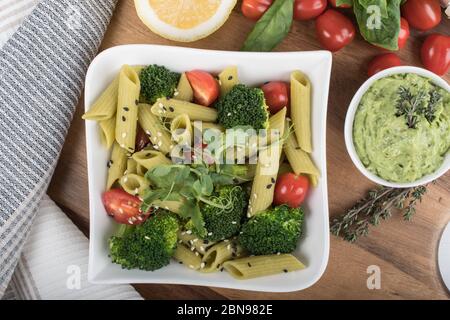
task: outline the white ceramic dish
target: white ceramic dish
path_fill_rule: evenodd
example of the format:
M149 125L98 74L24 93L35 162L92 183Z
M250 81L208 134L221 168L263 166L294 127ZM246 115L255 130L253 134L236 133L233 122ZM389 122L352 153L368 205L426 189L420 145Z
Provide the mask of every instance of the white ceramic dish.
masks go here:
M354 96L347 111L345 122L345 141L347 150L354 164L363 175L374 182L381 185L397 188L404 188L413 187L426 184L438 178L447 172L450 168L450 154L447 155L441 167L431 174L427 175L416 181L405 183L397 183L385 180L371 172L365 167L359 158L356 151L353 140L353 127L356 111L363 96L375 81L395 74L412 73L431 79L433 83L443 88L448 91L450 91L450 85L444 80L435 74L427 70L421 68L409 66L401 66L384 70L369 78L359 89Z
M179 72L195 69L201 69L213 72L219 72L227 66L238 65L240 82L250 85L258 85L269 80L289 80L290 71L300 70L308 75L312 83L313 93L312 120L314 151L312 155L322 175L317 188L312 189L305 206L307 212L305 228L305 233L295 253L307 266L305 270L244 281L236 280L225 272L210 274L202 274L175 263L154 272L135 270L123 270L118 264L113 264L108 256L108 238L117 230L117 225L106 213L101 201L101 194L104 190L107 172L108 151L101 145L97 125L92 121L86 121L86 130L90 204L90 245L88 278L91 282L102 284L133 283L158 283L198 285L260 291L283 292L300 290L309 287L319 279L325 270L328 261L329 249L329 221L326 166L326 116L332 57L327 51L279 53L255 53L212 51L183 48L148 45L126 45L112 48L101 53L92 63L87 73L85 95L86 111L117 74L123 64L138 65L159 64Z

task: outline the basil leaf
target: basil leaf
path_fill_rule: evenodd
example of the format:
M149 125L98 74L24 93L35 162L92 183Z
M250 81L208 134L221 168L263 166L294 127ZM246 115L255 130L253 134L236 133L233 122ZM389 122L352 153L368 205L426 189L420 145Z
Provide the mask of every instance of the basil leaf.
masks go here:
M357 3L358 1L360 5L365 8L366 12L372 10L372 14L377 12L373 10L378 10L382 17L388 17L387 8L387 0L356 0ZM376 8L378 9L373 9Z
M398 50L398 38L400 30L400 10L401 0L355 0L353 4L354 8L354 12L358 23L361 35L369 42L377 46L385 48L389 50ZM379 25L376 24L377 20L376 13L370 10L367 10L369 2L379 6L381 17L379 17ZM382 8L384 1L386 4L386 14L383 16Z
M353 4L353 0L336 0L336 6L338 7L342 5L348 5L352 6Z
M271 6L255 25L244 44L242 51L271 51L284 39L289 32L293 21L293 8L294 0L275 0Z

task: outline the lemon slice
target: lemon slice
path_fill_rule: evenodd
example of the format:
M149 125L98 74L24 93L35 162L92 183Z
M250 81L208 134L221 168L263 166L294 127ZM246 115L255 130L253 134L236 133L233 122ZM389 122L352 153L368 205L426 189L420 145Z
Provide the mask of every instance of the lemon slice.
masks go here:
M236 4L237 0L135 0L135 6L139 17L152 31L161 36L168 39L185 42L191 42L205 37L211 34L221 27L228 18L232 10Z

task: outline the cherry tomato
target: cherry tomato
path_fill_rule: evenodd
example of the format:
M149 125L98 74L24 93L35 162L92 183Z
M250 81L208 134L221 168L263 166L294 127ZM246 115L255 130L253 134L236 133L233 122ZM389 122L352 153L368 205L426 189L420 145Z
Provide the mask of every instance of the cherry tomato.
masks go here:
M189 81L194 93L195 101L200 104L204 106L209 106L218 98L220 90L219 85L216 79L209 73L204 71L198 70L193 70L195 71L186 72L186 75Z
M450 65L450 36L447 36L439 34L430 34L426 39L422 46L421 51L421 58L422 62L426 69L430 70L438 75L442 76L448 72Z
M269 108L271 114L275 114L280 110L285 107L289 108L290 86L287 82L273 81L265 84L260 88L263 90L266 101L266 103Z
M271 5L273 1L274 0L243 0L241 7L242 12L244 16L252 20L259 20L264 13L268 10Z
M287 204L290 208L296 208L300 206L303 202L308 192L309 188L309 181L307 177L301 175L297 175L289 172L279 176L275 186L274 201L275 205Z
M428 30L433 28L439 24L441 20L441 8L438 0L408 0L402 7L402 15L408 22L410 26L419 30L424 31Z
M337 7L336 0L329 0L329 2L332 6L336 8ZM338 7L341 8L349 8L352 6L348 4L342 4Z
M151 212L143 213L140 210L141 200L137 197L129 194L125 191L119 188L115 188L105 192L102 195L102 201L108 215L112 216L117 223L123 224L134 225L138 225L142 223L147 219Z
M308 20L313 19L319 16L326 9L327 5L327 0L295 0L294 7L294 20Z
M393 67L402 65L400 58L395 54L393 53L385 53L387 54L382 54L377 56L369 62L368 67L368 76L370 77L379 72L386 69Z
M401 17L401 26L399 34L398 45L399 49L401 49L405 46L410 35L410 30L408 21L405 18Z
M135 146L135 150L136 152L140 151L146 147L150 142L148 135L145 132L138 123L137 129Z
M316 19L316 33L319 41L324 48L331 51L337 51L341 49L350 43L354 39L355 35L355 28L351 20L339 12L333 9L329 9Z

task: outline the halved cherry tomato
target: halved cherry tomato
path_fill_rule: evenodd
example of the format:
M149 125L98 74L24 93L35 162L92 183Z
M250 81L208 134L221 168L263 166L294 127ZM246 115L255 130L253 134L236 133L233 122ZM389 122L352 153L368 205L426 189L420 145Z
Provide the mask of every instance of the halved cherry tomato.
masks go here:
M129 194L125 191L119 188L115 188L105 192L102 195L102 201L108 215L112 216L117 223L123 224L134 225L138 225L142 223L147 219L151 212L144 213L140 211L141 200L137 197Z
M273 1L274 0L243 0L242 2L241 9L244 16L250 19L255 21L259 20L264 13L268 10L271 5Z
M368 65L368 76L370 77L379 72L386 69L393 67L402 65L400 58L395 54L393 53L385 53L387 54L382 54L377 56L370 61Z
M441 20L441 8L438 0L408 0L401 8L402 15L408 22L410 26L419 30L424 31L428 30L433 28L439 24Z
M398 45L399 49L401 49L405 46L410 35L410 30L408 21L405 18L401 17L401 27L400 29L398 41Z
M193 90L195 99L196 102L204 106L209 106L218 98L220 90L219 85L216 79L209 73L204 71L198 70L194 70L186 73L186 75Z
M354 39L355 35L355 28L351 20L344 15L337 11L332 9L328 9L328 10L316 19L316 33L319 41L324 48L331 51L337 51L341 49L350 43Z
M275 114L285 106L289 109L290 86L288 83L279 81L273 81L265 84L260 88L263 90L266 101L266 103L269 108L271 114Z
M326 9L327 5L327 0L295 0L294 7L294 20L306 20L313 19L319 16Z
M336 1L338 0L329 0L329 2L333 7L337 8L338 6L337 7ZM340 8L349 8L352 6L348 4L342 4L338 7Z
M450 36L447 36L439 34L430 34L426 39L422 46L421 51L421 59L426 69L430 70L438 75L442 76L448 72L450 65Z
M145 132L138 123L137 129L135 147L135 151L138 152L145 148L150 142L148 135Z
M293 173L286 173L278 177L275 188L274 199L274 204L277 205L287 204L290 208L296 208L300 206L304 201L309 189L309 182L308 178L302 175L297 175Z

